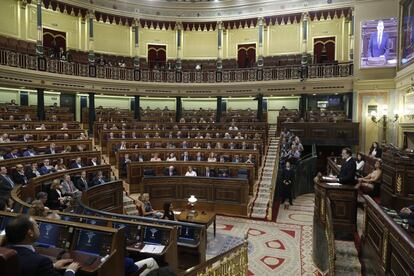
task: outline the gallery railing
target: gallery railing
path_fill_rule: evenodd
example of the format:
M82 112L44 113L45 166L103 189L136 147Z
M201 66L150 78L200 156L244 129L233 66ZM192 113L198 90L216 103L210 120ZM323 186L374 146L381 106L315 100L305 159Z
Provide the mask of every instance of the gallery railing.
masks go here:
M220 82L224 83L245 82L289 80L324 78L338 78L353 76L353 63L317 64L311 64L304 67L300 65L249 68L243 69L203 70L184 71L166 70L153 70L134 68L127 68L94 64L86 64L64 61L47 57L42 57L1 49L0 52L0 65L3 65L25 69L48 72L57 74L106 79L131 81L152 82L183 83L215 83Z

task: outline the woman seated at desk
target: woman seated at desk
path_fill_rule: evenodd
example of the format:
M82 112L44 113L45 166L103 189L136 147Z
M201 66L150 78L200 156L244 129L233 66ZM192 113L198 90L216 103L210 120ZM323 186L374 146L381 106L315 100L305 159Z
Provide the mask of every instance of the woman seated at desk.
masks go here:
M365 164L364 157L363 158L362 154L358 153L356 157L357 157L356 160L356 166L357 174L361 176L363 175L364 168Z
M377 160L375 163L375 170L366 176L361 178L358 178L358 183L356 187L361 189L364 191L366 191L370 192L374 190L375 185L379 185L380 180L382 176L382 170L380 161Z

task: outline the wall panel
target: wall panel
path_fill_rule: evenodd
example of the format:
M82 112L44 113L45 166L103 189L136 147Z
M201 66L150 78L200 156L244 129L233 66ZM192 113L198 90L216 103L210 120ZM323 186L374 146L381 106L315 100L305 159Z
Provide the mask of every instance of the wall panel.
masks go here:
M121 25L102 23L104 22L94 22L94 43L95 51L98 52L118 55L122 55L129 56L130 54L131 36L131 32L130 27Z
M271 56L273 55L292 54L301 52L301 24L290 24L288 25L281 25L269 26L268 30L269 36L268 50L265 49L265 53Z
M17 1L15 0L1 0L0 3L0 33L3 34L10 36L17 37L19 36L18 25L18 8Z
M217 31L184 31L183 54L183 59L216 59L218 51L217 48Z

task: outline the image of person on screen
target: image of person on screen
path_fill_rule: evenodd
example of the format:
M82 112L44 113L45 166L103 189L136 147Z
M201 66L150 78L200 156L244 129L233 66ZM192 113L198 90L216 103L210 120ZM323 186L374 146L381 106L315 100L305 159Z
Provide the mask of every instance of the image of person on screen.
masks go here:
M385 32L384 31L384 21L380 20L377 25L377 31L371 34L368 47L369 57L386 57L388 53L388 47L389 35Z

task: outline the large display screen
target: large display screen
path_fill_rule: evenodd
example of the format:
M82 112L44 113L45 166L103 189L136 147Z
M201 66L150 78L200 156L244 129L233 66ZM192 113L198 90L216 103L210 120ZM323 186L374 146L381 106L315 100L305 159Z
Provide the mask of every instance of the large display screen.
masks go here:
M401 65L406 65L411 62L414 58L414 0L407 0L402 2L401 7L402 8L401 15Z
M362 48L361 57L361 68L384 67L393 67L397 65L398 20L394 18L389 19L379 20L368 20L362 22L361 37Z

